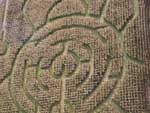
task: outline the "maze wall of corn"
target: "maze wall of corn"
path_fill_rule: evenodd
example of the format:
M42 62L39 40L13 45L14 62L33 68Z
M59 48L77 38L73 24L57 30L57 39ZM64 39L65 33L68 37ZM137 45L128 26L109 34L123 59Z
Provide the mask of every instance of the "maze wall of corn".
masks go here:
M0 113L150 113L150 0L0 0Z

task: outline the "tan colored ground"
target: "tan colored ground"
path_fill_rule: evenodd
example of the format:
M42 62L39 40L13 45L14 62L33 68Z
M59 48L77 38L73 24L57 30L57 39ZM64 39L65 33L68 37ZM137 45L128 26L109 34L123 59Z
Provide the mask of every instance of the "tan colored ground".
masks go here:
M149 8L145 8L145 4L144 0L0 0L0 113L150 113L148 97L149 99L150 92L149 84L150 66L150 49L149 26L147 18Z

